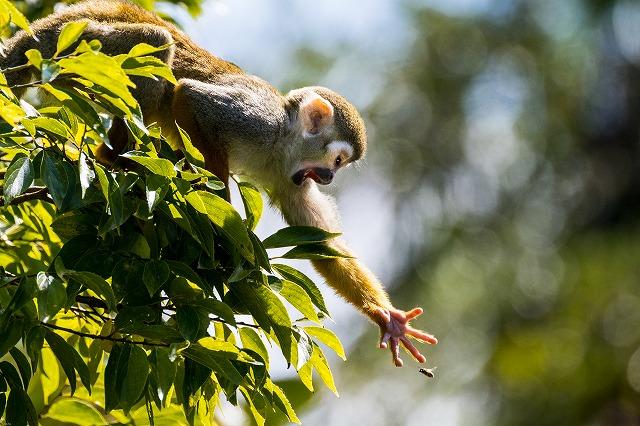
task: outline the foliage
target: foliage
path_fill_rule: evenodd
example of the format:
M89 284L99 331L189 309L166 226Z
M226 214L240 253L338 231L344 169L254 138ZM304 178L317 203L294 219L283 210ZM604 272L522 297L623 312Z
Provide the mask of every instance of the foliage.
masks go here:
M16 96L0 72L0 141L3 206L0 211L0 413L9 424L102 424L154 418L154 411L171 423L190 422L215 423L215 410L221 398L237 405L241 394L258 425L277 408L292 422L299 422L283 390L270 378L268 345L275 344L309 390L313 390L312 370L336 393L330 368L318 341L345 357L336 335L320 325L328 313L320 291L308 277L290 266L271 263L267 247L294 247L280 258L323 258L341 256L323 247L323 242L336 236L315 228L286 228L262 241L252 231L263 207L260 193L249 182L240 183L247 221L224 199L225 185L203 167L203 158L183 132L182 155L173 151L156 126L145 126L138 105L130 93L132 76L173 80L170 70L151 54L158 50L142 43L125 55L111 57L102 53L99 41L78 41L85 26L72 22L61 31L55 57L43 59L38 51L28 51L29 64L3 73L23 72L28 66L42 77L28 85L48 94L54 104L37 108ZM124 154L118 169L97 163L94 153L98 143L109 143L107 133L114 120L123 120L137 148ZM1 7L0 21L11 19L20 25L20 15ZM292 319L289 313L298 311L300 319Z

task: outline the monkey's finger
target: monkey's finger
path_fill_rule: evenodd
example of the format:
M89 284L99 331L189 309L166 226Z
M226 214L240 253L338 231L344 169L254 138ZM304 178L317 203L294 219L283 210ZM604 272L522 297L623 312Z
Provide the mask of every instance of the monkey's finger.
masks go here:
M437 344L438 342L437 338L436 337L432 335L416 329L409 327L407 327L404 333L424 342L431 344Z
M394 363L396 367L402 367L404 362L400 359L399 354L399 343L397 338L391 338L390 341L391 345L391 349L393 360Z
M411 320L419 316L424 312L422 308L418 307L415 308L411 310L406 313L406 318L407 320Z
M407 337L404 336L400 338L400 339L403 345L413 356L419 363L424 363L426 360L425 356L421 354L415 346L411 343Z
M386 322L384 323L388 323L391 321L391 317L390 316L389 311L386 310L381 308L377 308L376 311L383 319Z
M382 349L386 349L388 345L389 337L390 339L390 334L387 332L383 332L381 337L380 340L379 347Z

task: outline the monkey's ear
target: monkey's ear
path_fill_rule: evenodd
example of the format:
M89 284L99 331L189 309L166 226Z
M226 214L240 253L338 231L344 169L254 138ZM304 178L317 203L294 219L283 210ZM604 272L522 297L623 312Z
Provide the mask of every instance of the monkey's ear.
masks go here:
M319 96L314 96L314 97L303 102L300 107L300 115L304 131L309 134L316 135L333 123L334 112L333 107L330 102Z

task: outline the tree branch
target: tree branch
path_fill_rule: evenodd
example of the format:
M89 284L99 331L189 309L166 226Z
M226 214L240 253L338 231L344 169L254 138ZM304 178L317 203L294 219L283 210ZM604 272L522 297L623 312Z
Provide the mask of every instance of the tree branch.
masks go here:
M105 336L86 333L49 323L40 322L41 325L52 329L63 331L83 337L100 340L103 340L121 343L164 347L168 347L171 346L167 343L157 343L146 341L138 342L123 338L117 338L109 336Z
M8 205L15 205L26 202L32 200L40 200L48 202L53 204L53 200L48 196L49 194L47 187L33 187L35 188L30 188L23 194L14 198ZM4 198L0 198L0 206L6 206Z

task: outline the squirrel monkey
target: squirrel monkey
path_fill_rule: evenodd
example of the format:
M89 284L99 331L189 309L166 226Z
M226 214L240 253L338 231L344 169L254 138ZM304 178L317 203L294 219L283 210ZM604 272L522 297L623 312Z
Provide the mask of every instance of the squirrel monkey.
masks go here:
M113 55L126 53L139 42L158 47L170 45L168 49L156 53L172 70L178 82L176 86L164 80L134 78L134 93L148 122L157 122L172 143L180 144L175 122L189 134L195 146L204 156L206 168L226 183L230 171L250 177L267 190L274 204L278 206L287 222L292 225L308 225L336 232L339 226L336 209L332 200L318 189L318 185L329 184L337 171L362 157L366 148L366 134L363 121L355 107L337 93L322 87L305 87L282 95L264 80L245 74L238 66L214 56L198 46L182 32L156 15L126 1L110 0L93 0L76 4L32 23L35 39L21 31L6 42L7 53L0 61L2 69L26 63L24 52L32 48L39 49L45 58L53 55L61 27L67 22L83 20L88 23L81 39L98 39L103 45L102 52ZM381 283L368 268L355 258L312 260L314 266L336 292L380 326L380 348L390 348L395 366L403 366L398 351L402 344L420 363L426 359L411 342L409 336L430 344L438 343L434 336L409 326L409 321L423 313L420 307L406 312L393 307ZM124 123L116 118L109 132L113 151L103 144L97 148L96 155L103 162L112 163L127 146L128 138ZM9 84L15 85L31 78L28 72L8 74ZM329 243L343 252L351 253L342 240L336 239Z

